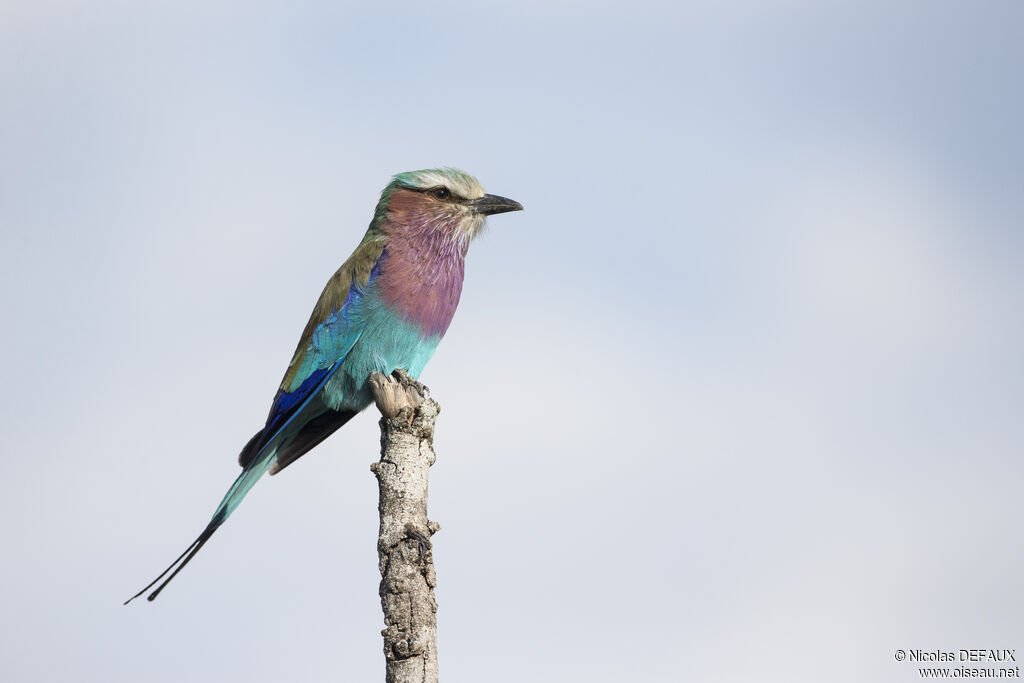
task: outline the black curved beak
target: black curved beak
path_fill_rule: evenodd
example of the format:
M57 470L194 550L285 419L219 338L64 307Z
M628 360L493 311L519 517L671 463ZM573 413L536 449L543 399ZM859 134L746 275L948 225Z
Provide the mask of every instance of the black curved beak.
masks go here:
M474 212L485 215L491 215L508 212L523 210L523 206L517 201L496 195L488 194L478 199L473 200L469 203L473 208Z

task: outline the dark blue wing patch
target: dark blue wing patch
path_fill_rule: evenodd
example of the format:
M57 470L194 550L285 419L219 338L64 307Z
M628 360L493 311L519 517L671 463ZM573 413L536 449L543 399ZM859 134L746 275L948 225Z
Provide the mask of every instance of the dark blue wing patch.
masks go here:
M274 433L285 422L295 409L299 405L316 390L331 368L324 368L315 371L292 392L282 392L276 398L272 406L265 428L269 432Z

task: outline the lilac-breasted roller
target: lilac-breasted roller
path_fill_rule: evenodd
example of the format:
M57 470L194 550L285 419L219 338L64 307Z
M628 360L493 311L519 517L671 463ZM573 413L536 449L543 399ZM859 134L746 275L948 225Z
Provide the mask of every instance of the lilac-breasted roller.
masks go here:
M163 573L124 604L134 599L168 576L147 598L153 601L226 520L265 472L276 474L302 456L368 406L372 399L368 382L372 371L389 375L398 368L417 378L448 328L459 301L464 275L464 260L471 240L479 233L488 215L523 209L517 201L486 193L476 179L463 171L448 168L399 173L383 191L368 230L357 248L328 281L307 323L273 402L265 426L248 441L238 457L243 470L226 494L203 532Z

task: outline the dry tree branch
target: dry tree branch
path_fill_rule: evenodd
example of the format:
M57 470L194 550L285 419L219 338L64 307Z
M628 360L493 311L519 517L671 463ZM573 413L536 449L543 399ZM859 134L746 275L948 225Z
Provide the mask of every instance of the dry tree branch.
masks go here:
M436 603L434 592L436 581L430 538L441 527L427 518L428 471L436 459L432 444L435 421L441 407L427 396L427 388L397 369L390 378L375 372L369 380L375 401L381 412L381 459L370 466L378 481L380 522L378 544L379 567L382 578L379 589L386 627L383 631L387 683L438 683L438 666L436 640Z

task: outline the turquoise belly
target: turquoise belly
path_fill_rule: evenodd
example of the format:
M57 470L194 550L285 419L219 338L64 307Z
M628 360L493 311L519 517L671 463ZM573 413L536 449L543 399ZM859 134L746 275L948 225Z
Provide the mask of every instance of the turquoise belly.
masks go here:
M364 330L338 370L325 385L322 396L325 404L334 410L345 409L361 410L367 406L372 399L367 383L371 372L380 372L388 376L396 369L403 369L413 377L418 377L433 354L440 340L440 335L425 337L418 326L408 322L376 301L367 301Z

